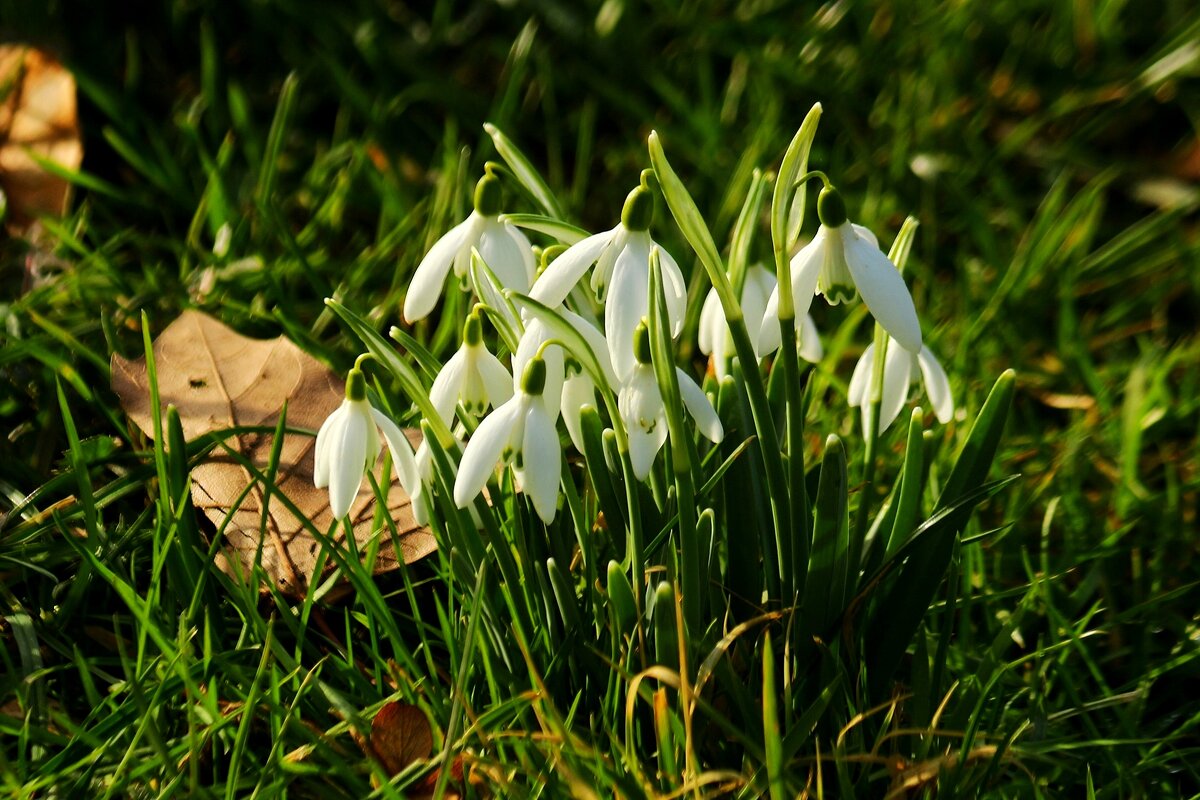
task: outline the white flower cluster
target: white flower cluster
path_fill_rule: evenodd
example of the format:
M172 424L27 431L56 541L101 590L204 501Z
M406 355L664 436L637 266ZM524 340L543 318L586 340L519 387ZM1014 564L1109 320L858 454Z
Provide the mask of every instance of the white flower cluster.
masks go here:
M500 180L490 168L476 186L474 212L432 246L417 268L403 303L404 318L412 324L436 309L451 269L463 290L471 287L473 262L485 265L500 288L524 294L556 312L586 341L617 408L632 470L637 480L646 480L668 435L663 398L653 365L648 327L652 254L657 253L670 337L681 334L687 305L686 283L678 263L650 237L655 183L647 177L627 197L619 223L610 230L586 237L564 249L537 275L535 250L520 230L502 218ZM557 422L561 416L569 440L582 452L581 410L597 405L594 378L539 317L515 314L498 295L467 313L461 348L440 370L429 393L432 409L459 436L469 428L458 421L479 420L463 451L452 495L459 508L470 507L499 466L512 465L515 489L528 495L537 514L549 524L557 513L562 454ZM914 304L900 274L869 231L848 221L839 194L827 184L817 205L821 224L814 238L791 259L790 269L800 357L818 363L824 351L808 310L816 293L833 305L860 297L889 336L882 376L879 429L886 429L901 411L916 375L923 376L938 419L947 422L954 410L945 373L923 342ZM367 404L362 374L356 367L347 383L347 400L322 427L316 443L316 485L329 485L334 516L344 517L380 447L377 428L381 428L420 523L428 517L432 466L427 444L413 453L393 422ZM756 265L746 271L740 300L759 358L780 348L779 289L773 273ZM733 350L722 307L711 292L700 314L699 347L712 358L718 378L725 375ZM723 426L707 395L685 371L676 369L680 398L702 435L716 444L723 438ZM517 336L509 370L485 345L481 311ZM590 268L593 295L602 308L603 330L564 305ZM875 352L868 346L854 371L849 390L850 405L870 407Z

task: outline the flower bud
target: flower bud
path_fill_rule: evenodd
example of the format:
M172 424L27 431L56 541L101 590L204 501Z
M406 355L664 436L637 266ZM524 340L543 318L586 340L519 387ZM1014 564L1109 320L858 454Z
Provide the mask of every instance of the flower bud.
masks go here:
M366 392L365 376L363 372L356 368L352 368L348 374L345 390L345 398L352 401L360 401L365 400Z
M831 186L825 186L818 195L818 216L822 224L829 228L837 228L846 223L848 219L844 202L838 190Z
M653 219L654 206L652 193L646 188L640 185L632 190L627 197L623 208L621 217L623 226L630 231L644 231L648 230Z
M635 600L630 582L620 564L614 560L610 560L607 569L607 590L616 628L620 633L627 633L631 631L637 619Z
M499 178L492 173L489 169L477 183L474 194L474 205L476 212L485 217L495 217L502 211L502 188Z
M635 329L633 339L635 356L639 364L652 364L651 347L648 328L644 318Z
M542 396L546 381L546 362L540 357L536 356L528 362L523 373L521 386L524 393L533 396Z

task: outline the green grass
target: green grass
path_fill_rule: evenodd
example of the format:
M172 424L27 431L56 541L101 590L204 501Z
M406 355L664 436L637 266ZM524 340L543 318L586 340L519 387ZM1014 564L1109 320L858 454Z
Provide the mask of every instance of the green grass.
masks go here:
M351 737L386 699L405 699L427 712L441 756L469 752L477 776L502 796L640 796L682 788L697 763L733 795L885 796L897 760L930 766L913 796L964 797L1174 797L1200 794L1198 673L1200 361L1196 170L1200 17L1184 2L1143 9L1117 3L843 4L801 12L786 4L436 3L431 7L300 2L182 3L121 11L78 2L0 4L4 31L58 49L79 79L86 156L73 210L35 239L0 242L0 474L0 781L16 796L400 796L419 771L378 787ZM704 636L681 640L669 593L638 594L655 609L645 649L621 648L602 559L580 572L572 537L535 537L519 503L511 512L517 561L487 560L472 540L377 582L350 561L340 564L356 593L337 605L295 601L230 580L185 543L196 539L181 458L133 432L109 390L109 354L134 355L184 307L201 307L249 336L285 335L343 372L363 345L321 301L330 295L384 333L398 321L404 286L428 244L464 215L484 159L496 157L482 123L493 121L534 161L574 222L592 231L610 227L643 168L653 128L724 254L755 169L774 170L805 111L818 99L826 109L809 164L836 176L853 216L890 240L910 213L921 221L905 273L964 417L933 435L930 481L941 487L991 384L1008 367L1019 373L1011 414L991 477L1022 476L989 499L963 531L913 642L901 641L896 678L875 686L826 657L810 675L785 675L781 645L796 633L779 609L737 608ZM856 415L845 407L845 383L868 334L863 315L814 305L828 357L809 379L807 426L812 464L831 432L847 442L851 491L861 489ZM675 671L683 654L698 702L691 714L661 669L637 681L638 652ZM703 267L662 207L654 231L700 287ZM891 487L902 469L905 435L898 424L880 441L880 481ZM445 358L458 331L423 324L414 335ZM225 223L234 231L228 257L212 255L212 238ZM645 546L666 551L651 498ZM770 262L769 235L760 225L750 257ZM390 402L408 403L381 372Z

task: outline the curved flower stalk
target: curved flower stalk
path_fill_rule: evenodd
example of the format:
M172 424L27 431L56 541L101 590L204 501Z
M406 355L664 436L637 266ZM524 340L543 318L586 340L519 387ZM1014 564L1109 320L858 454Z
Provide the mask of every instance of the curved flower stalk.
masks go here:
M511 398L513 391L511 374L487 348L483 341L481 320L477 310L471 310L463 329L463 342L460 348L443 367L435 379L430 391L430 398L436 410L448 426L453 424L455 407L460 403L468 414L477 417L483 414L489 406L497 407Z
M700 315L698 335L698 344L701 351L711 356L716 376L721 378L728 374L728 364L735 352L719 297L715 289L710 289ZM747 269L740 302L746 326L752 332L761 328L768 301L776 286L775 276L768 270L760 265L755 265ZM811 363L819 362L823 356L823 348L814 322L809 314L805 313L798 318L800 356ZM779 333L777 322L773 329L775 340L772 350L778 346ZM762 356L755 342L755 354Z
M410 323L423 318L432 311L441 295L446 278L452 267L463 289L468 289L472 247L476 249L483 260L506 288L528 291L537 272L530 242L516 226L498 219L501 209L501 188L499 180L489 168L476 187L474 197L474 211L461 223L441 237L423 258L412 277L404 303L403 316Z
M535 355L524 369L519 390L514 396L482 421L467 445L460 463L454 487L454 499L459 508L464 508L479 495L497 464L513 464L517 490L528 494L539 517L548 524L553 520L556 510L561 464L561 451L555 425L542 400L546 385L547 369L545 360Z
M618 408L628 432L629 453L634 475L643 481L648 475L658 452L666 440L668 434L664 403L652 364L648 329L642 321L635 331L636 365L624 381L618 396ZM712 442L719 443L723 437L723 427L712 405L703 391L683 370L676 368L681 399L684 406L694 418L701 433Z
M818 212L821 224L813 240L796 254L790 262L793 300L798 321L809 310L814 294L822 294L830 304L853 301L859 296L877 321L901 346L913 353L918 353L922 346L920 326L911 296L898 270L879 248L877 240L867 229L849 222L846 215L844 203L836 189L827 184L819 195ZM759 352L764 355L777 348L780 342L778 301L778 287L768 301L759 335Z
M595 264L591 284L599 300L605 304L604 326L612 362L618 376L623 377L636 365L633 353L633 333L638 324L648 313L648 284L650 251L656 244L647 232L653 218L653 194L644 182L629 193L623 209L621 223L612 229L589 237L573 245L551 263L535 282L530 292L532 298L552 307L561 304L589 267ZM659 246L672 336L677 336L682 329L686 303L686 286L679 266L667 252Z
M889 337L885 355L880 409L879 432L885 431L897 417L908 399L911 384L920 376L939 422L946 424L953 416L954 407L947 374L927 345L915 354L902 347L897 341ZM875 347L872 343L864 351L853 371L848 390L849 406L863 408L865 430L868 411L870 382L875 366Z
M357 495L366 471L373 466L381 450L380 431L390 449L398 480L413 500L415 514L419 501L423 509L425 501L423 487L413 452L406 437L396 424L366 401L366 386L364 373L356 366L348 373L344 401L324 422L318 432L315 445L314 484L317 488L329 487L330 505L334 518L340 520L346 517Z

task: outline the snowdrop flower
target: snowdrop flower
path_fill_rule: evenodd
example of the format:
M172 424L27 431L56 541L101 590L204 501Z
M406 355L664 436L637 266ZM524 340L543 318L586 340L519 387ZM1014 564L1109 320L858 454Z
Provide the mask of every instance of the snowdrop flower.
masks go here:
M698 335L699 349L711 357L717 377L722 378L728 374L728 361L736 354L718 295L715 289L710 289L700 315ZM760 330L769 297L776 287L775 275L760 265L753 265L746 273L740 302L747 329L752 332ZM800 327L800 356L810 362L817 363L823 356L823 349L812 316L806 313L799 317ZM752 341L756 356L759 354L757 341ZM778 339L778 325L776 321L775 335Z
M911 383L915 381L919 372L938 420L944 425L952 418L954 408L947 373L926 345L915 355L889 337L885 357L880 410L879 433L885 431L897 417L907 400ZM875 366L874 344L870 344L864 351L853 371L848 390L849 403L852 407L863 406L863 424L865 429L869 403L869 390Z
M436 305L451 267L464 289L468 283L472 248L476 249L483 260L491 269L505 288L528 291L536 275L536 266L529 241L521 231L510 223L498 221L501 208L501 188L499 180L489 169L477 184L474 196L474 211L461 223L453 228L434 244L418 266L408 288L403 310L404 319L410 323L426 317Z
M552 420L556 420L560 411L573 444L579 452L583 452L581 413L584 405L595 405L595 384L592 378L575 359L564 355L562 349L555 345L543 348L544 344L552 339L551 330L536 318L527 325L513 358L513 375L519 375L538 352L546 363L547 377L543 399ZM610 386L617 386L619 382L609 356L608 344L603 334L583 317L561 306L556 311L576 329L591 347Z
M511 398L513 393L512 377L504 366L487 348L483 341L481 320L477 311L472 309L463 328L463 342L460 348L443 367L436 377L430 392L430 398L438 413L449 426L453 423L455 406L460 402L468 414L478 417L490 406L497 407Z
M530 294L535 299L552 307L562 303L587 270L595 263L591 284L599 300L605 303L604 326L612 362L618 376L624 377L635 365L633 342L634 331L641 319L648 314L649 259L652 247L657 246L648 233L653 216L653 193L644 183L628 194L622 213L621 223L612 229L586 238L575 244L553 261L535 282ZM677 336L682 328L686 304L686 286L679 266L669 254L659 247L663 281L672 336Z
M513 463L517 490L528 494L539 517L548 524L555 517L561 465L561 452L555 425L542 399L546 384L547 368L544 359L535 356L525 367L518 392L481 422L465 448L454 486L454 500L458 507L465 508L483 489L498 462Z
M618 395L618 407L628 433L630 459L635 476L643 481L648 475L658 452L664 443L668 435L664 403L652 364L648 328L640 321L635 331L636 365L623 384ZM694 418L701 433L712 442L719 443L723 437L723 427L705 392L684 372L676 367L681 398L685 407Z
M921 331L912 298L898 270L878 247L877 240L866 228L849 223L840 193L827 184L819 195L818 212L821 224L814 239L795 255L790 263L793 300L797 320L801 320L810 307L814 294L822 294L830 304L853 301L859 294L878 323L909 352L918 353L922 346ZM769 299L759 334L759 350L765 355L780 345L778 305L778 287Z
M369 404L366 398L366 386L364 373L356 366L348 374L344 401L324 422L318 432L315 445L314 484L317 488L329 487L330 505L334 518L340 520L347 515L357 495L366 471L373 467L381 449L380 430L387 443L401 484L414 500L414 508L423 492L412 449L405 435L392 420Z

